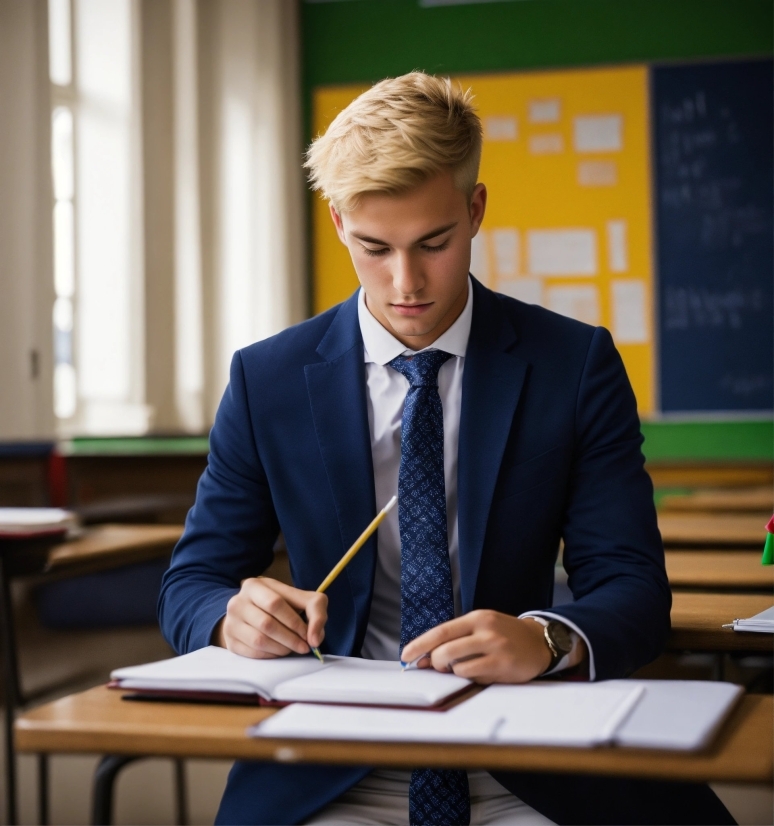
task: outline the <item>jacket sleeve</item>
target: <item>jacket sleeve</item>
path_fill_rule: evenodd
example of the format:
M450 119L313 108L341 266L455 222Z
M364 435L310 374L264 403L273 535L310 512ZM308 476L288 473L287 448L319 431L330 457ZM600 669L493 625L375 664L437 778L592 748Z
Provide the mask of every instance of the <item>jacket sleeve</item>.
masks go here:
M270 565L279 528L266 476L263 469L251 425L242 359L238 351L232 360L230 382L221 401L211 433L208 465L198 484L195 504L187 516L184 533L174 550L170 566L163 578L158 607L159 620L163 635L177 653L182 654L209 645L214 627L225 614L228 601L239 590L241 579L258 575Z
M622 361L607 330L598 327L593 334L579 386L576 408L576 445L563 530L564 564L575 602L553 608L551 613L563 616L582 629L593 650L597 680L625 676L660 655L670 630L671 594L665 570L663 546L657 524L651 480L644 468L641 434L634 396Z

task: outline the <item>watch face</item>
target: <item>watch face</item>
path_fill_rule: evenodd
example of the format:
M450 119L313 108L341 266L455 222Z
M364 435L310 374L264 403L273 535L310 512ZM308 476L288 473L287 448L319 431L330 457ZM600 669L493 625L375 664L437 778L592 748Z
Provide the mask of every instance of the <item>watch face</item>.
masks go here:
M553 621L548 624L546 629L558 651L565 655L572 650L572 639L569 629L562 623Z

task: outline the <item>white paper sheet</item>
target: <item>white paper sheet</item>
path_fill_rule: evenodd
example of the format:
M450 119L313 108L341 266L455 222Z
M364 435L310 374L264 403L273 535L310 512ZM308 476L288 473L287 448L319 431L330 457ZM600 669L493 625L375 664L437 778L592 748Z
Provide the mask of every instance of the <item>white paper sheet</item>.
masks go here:
M542 279L527 277L520 277L513 279L500 279L497 283L497 291L505 295L512 297L529 304L543 305L543 284Z
M577 177L578 185L586 187L601 187L614 186L618 183L617 166L614 161L600 160L583 161L578 164Z
M626 220L615 220L607 222L608 258L609 268L611 272L626 272L628 268L627 225Z
M585 276L597 274L598 265L596 232L592 229L558 229L556 230L530 230L527 235L529 271L532 276Z
M600 311L599 292L597 287L593 285L580 285L578 286L558 286L549 288L546 292L546 306L553 311L582 322L596 326L600 323Z
M494 250L496 275L501 278L510 278L519 274L519 235L517 230L512 228L503 228L490 231Z
M734 620L733 627L733 631L744 631L762 633L774 633L774 607L762 611L753 617Z
M515 117L507 116L491 116L484 118L484 134L485 140L492 141L516 141L518 134L517 121Z
M628 279L626 280L613 280L611 284L612 330L615 341L620 344L635 344L646 343L650 340L647 321L647 303L645 282L639 279Z
M596 115L594 116L579 116L574 119L574 144L577 152L599 152L620 151L623 145L622 134L623 118L619 115Z
M529 101L529 121L532 123L554 123L560 120L560 103L559 99L541 99Z
M532 154L556 154L564 152L564 143L563 136L558 133L544 133L546 134L531 135L529 139L529 149Z

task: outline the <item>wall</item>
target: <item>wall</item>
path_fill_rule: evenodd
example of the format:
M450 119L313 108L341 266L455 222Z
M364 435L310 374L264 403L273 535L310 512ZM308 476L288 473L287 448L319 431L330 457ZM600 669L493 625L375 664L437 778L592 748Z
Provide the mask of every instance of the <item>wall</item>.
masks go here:
M449 74L642 62L666 62L771 55L774 50L774 8L769 0L604 0L528 0L424 6L415 0L334 0L330 2L306 2L302 4L303 68L306 133L310 137L311 89L320 85L369 82L415 69ZM698 424L648 423L645 450L661 458L742 459L774 459L774 422L733 420Z

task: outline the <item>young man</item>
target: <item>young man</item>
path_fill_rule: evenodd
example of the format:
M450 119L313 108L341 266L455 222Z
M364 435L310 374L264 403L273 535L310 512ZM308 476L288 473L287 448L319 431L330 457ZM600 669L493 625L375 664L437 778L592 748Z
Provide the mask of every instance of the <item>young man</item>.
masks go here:
M481 683L518 683L573 667L595 680L626 675L659 654L669 630L670 597L633 394L609 333L488 291L469 275L471 242L484 216L487 189L477 179L482 137L470 97L444 79L413 73L377 84L343 111L308 151L312 183L328 200L337 233L350 252L362 289L346 302L303 324L238 352L210 440L210 461L162 588L160 615L165 636L180 654L213 643L249 657L277 657L321 645L331 653L407 661L472 678ZM684 823L733 822L707 788L540 775L452 771L376 772L363 768L237 764L231 772L218 823ZM397 491L399 505L324 596L313 591L372 517ZM295 588L262 577L280 529L285 536ZM560 538L575 602L552 608L553 574Z

